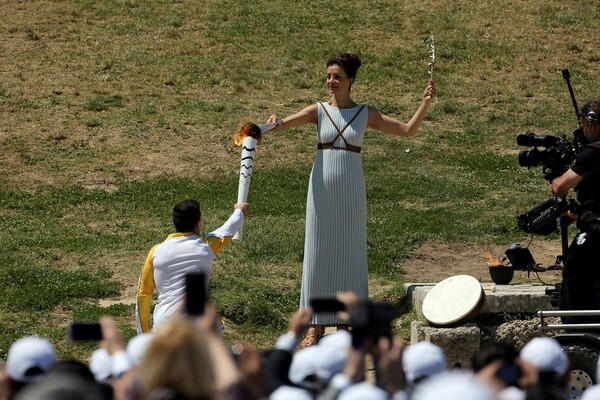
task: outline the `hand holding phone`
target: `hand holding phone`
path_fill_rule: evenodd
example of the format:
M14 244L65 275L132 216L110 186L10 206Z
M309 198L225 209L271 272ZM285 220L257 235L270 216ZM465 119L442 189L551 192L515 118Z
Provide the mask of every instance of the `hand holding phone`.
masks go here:
M315 313L330 312L334 313L345 310L345 305L340 301L334 298L315 298L310 301L310 305Z
M103 338L101 326L98 322L74 322L69 325L68 330L68 336L71 341L101 341Z
M496 378L497 378L508 386L514 386L518 387L518 383L519 379L523 376L523 372L520 367L513 363L509 363L511 364L506 364L499 368L496 373Z

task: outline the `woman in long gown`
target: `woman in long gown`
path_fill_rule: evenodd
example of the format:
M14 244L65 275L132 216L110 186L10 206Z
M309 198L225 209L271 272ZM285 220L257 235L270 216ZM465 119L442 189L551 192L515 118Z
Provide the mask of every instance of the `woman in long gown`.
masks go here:
M351 89L361 62L357 55L344 53L331 58L327 62L327 88L330 94L329 102L319 102L283 119L271 114L267 122L275 125L274 132L311 123L317 124L317 152L310 178L307 199L305 241L300 308L308 307L313 298L334 298L337 292L354 292L362 300L368 299L367 236L366 193L360 153L366 128L372 128L394 136L413 136L418 130L435 95L434 81L428 81L420 106L408 123L403 123L364 104L358 104L351 98ZM325 326L342 325L345 321L338 320L333 313L316 313L302 345L306 347L315 344L323 334Z

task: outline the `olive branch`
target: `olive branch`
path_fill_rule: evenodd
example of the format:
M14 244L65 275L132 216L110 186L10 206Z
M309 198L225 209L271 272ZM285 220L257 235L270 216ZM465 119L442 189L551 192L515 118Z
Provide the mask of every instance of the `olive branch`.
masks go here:
M429 63L428 63L430 79L433 79L434 66L435 62L435 41L433 35L429 35L423 42L427 47L429 56Z

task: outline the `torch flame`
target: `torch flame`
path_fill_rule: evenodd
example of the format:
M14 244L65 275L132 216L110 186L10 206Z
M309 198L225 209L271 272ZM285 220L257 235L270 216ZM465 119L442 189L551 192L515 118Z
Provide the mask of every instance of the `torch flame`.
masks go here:
M245 138L249 136L255 138L257 141L257 143L260 143L262 136L261 130L258 125L250 122L246 122L242 127L238 133L234 133L233 136L234 143L236 146L240 146Z
M487 260L489 266L501 266L503 265L491 252L486 245L485 247L484 245L484 254Z

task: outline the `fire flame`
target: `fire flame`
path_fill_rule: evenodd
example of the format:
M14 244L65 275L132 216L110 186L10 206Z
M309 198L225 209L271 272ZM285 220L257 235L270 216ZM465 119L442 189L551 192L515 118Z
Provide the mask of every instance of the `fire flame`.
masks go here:
M261 130L258 125L248 122L243 125L238 133L234 133L233 136L234 144L240 147L244 139L249 136L255 138L257 141L257 143L260 143L262 136Z
M501 266L503 265L492 253L488 248L487 246L484 246L484 254L487 260L488 265L491 266Z

